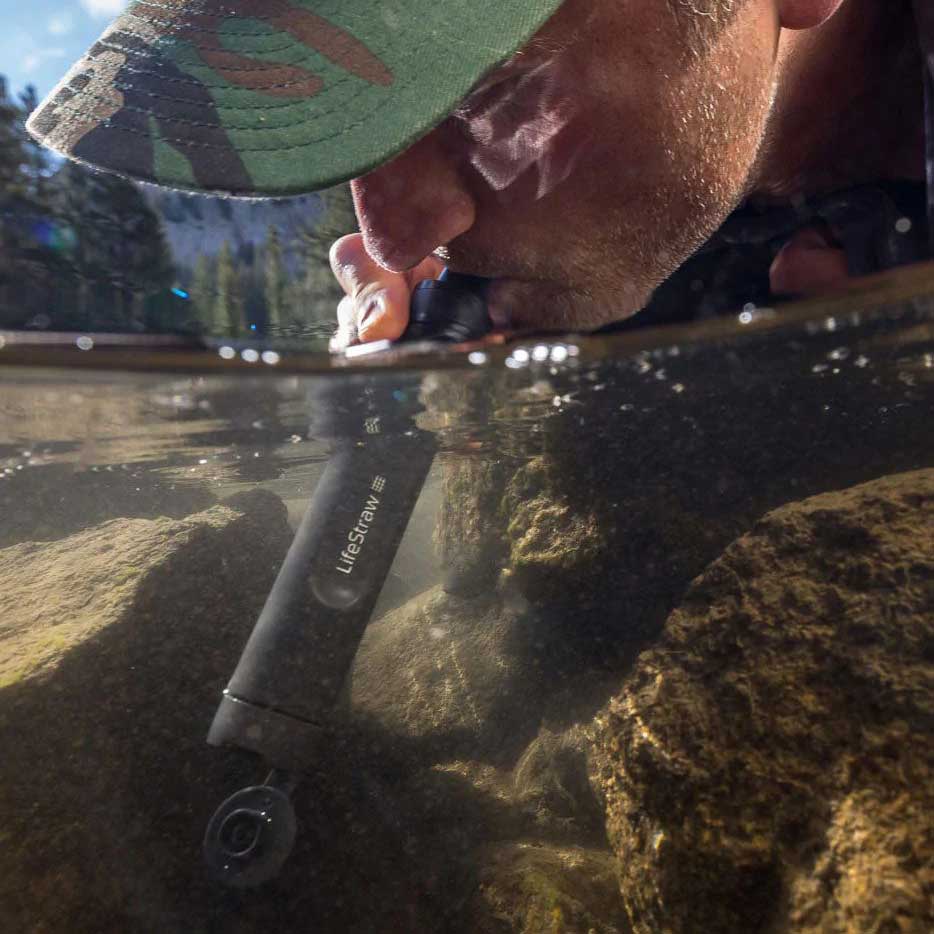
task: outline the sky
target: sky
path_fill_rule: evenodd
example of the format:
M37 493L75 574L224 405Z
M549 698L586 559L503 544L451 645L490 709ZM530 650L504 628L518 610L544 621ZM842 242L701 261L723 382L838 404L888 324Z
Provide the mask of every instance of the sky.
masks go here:
M40 97L52 89L65 72L99 36L112 19L127 5L128 0L0 0L0 24L0 74L6 75L11 91L19 91L28 83L35 84Z

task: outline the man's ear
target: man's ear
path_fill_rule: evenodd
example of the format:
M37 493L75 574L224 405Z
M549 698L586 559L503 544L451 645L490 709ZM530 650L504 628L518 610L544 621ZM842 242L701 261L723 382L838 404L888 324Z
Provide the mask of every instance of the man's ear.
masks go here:
M832 17L845 0L779 0L778 4L780 24L783 28L799 30L812 28L821 25Z

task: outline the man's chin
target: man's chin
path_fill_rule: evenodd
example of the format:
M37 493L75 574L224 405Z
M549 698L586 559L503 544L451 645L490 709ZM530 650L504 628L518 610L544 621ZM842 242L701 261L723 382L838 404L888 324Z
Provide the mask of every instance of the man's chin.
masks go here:
M566 285L543 280L522 279L506 277L493 277L488 297L491 316L497 328L503 329L565 332L572 331L591 331L631 316L644 306L651 293L642 294L635 289L621 288L611 294L595 294Z
M437 249L434 254L453 271L492 279L488 297L490 313L497 329L556 331L590 331L629 317L645 306L652 294L652 288L634 283L630 277L622 274L616 277L607 276L605 270L585 287L562 281L528 274L531 270L509 269L508 262L479 252L465 249L463 244L456 241L451 245Z

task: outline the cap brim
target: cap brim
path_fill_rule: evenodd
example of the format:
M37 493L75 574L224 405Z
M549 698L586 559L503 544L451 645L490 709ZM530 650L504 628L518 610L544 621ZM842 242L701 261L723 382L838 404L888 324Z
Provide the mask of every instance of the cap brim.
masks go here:
M31 117L27 128L38 140L64 156L141 181L190 190L254 197L285 196L318 190L358 176L391 158L443 120L484 73L521 47L560 5L562 0L524 0L521 6L501 0L415 0L136 0L78 62Z

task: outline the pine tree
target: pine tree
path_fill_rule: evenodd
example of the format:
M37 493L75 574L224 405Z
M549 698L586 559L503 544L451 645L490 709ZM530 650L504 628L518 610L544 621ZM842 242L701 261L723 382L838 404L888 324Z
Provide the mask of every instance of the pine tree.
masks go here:
M146 295L169 288L174 280L174 270L161 222L134 185L115 176L91 171L75 163L65 163L52 182L56 213L73 234L73 245L70 256L78 282L79 327L100 329L139 330L146 326L141 314Z
M23 172L28 192L39 204L45 204L49 195L48 186L50 174L50 159L48 151L25 131L25 122L28 117L39 105L39 99L35 87L29 84L19 96L20 119L18 123L23 155Z
M198 257L194 269L190 292L191 300L194 305L197 317L205 330L210 331L214 328L215 285L217 272L215 259L201 252Z
M23 136L20 126L22 115L20 107L9 96L6 79L0 75L0 194L8 195L21 189L23 182L23 168L26 158Z
M53 312L64 304L58 297L69 282L70 265L66 250L70 244L68 232L57 220L48 196L49 161L44 151L30 139L25 130L25 119L37 103L35 90L30 87L16 101L9 96L5 79L0 75L0 325L14 327L29 326L51 326L56 323Z
M263 267L267 333L280 330L284 323L284 305L286 285L286 272L284 266L281 246L277 229L273 224L268 229Z
M323 211L316 223L301 233L302 274L296 289L296 310L304 323L332 325L335 319L335 309L343 294L331 271L329 256L331 245L339 238L358 229L349 185L341 185L322 192Z
M234 263L229 241L225 240L217 257L213 331L218 334L235 336L241 332L241 289Z

